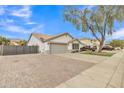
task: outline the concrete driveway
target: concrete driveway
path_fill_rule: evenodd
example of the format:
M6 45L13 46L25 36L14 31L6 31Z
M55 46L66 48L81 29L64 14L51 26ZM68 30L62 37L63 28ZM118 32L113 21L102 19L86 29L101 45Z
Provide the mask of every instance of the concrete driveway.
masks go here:
M79 74L75 77L63 83L56 87L61 88L124 88L124 50L123 50L119 52L108 59L86 70Z
M56 54L54 55L68 58L78 60L87 62L92 63L99 63L103 62L103 61L108 59L109 57L104 56L90 55L77 53L67 53L63 54Z
M63 82L64 82L70 79L78 74L94 65L93 63L81 61L79 60L71 59L63 57L52 55L47 55L33 54L29 55L31 54L27 55L22 55L4 56L0 56L0 87L14 87L12 88L21 87L27 88L30 87L35 87L39 88L44 87L55 87Z

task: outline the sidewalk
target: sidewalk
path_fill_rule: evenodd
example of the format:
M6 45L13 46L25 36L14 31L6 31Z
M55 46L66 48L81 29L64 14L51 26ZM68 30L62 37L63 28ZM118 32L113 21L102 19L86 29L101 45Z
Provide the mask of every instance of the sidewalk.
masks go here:
M97 64L89 69L81 73L75 77L63 83L56 87L59 88L111 88L109 87L114 88L120 88L124 87L124 50L122 50L122 51L114 55L107 60L106 60L101 63Z

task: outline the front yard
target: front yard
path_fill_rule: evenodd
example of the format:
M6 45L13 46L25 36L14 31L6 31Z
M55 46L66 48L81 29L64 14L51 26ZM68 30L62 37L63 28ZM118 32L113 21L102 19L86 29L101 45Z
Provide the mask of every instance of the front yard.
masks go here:
M106 56L110 57L116 53L108 52L101 52L97 53L99 52L88 51L84 51L80 53L82 54L95 55L102 56Z

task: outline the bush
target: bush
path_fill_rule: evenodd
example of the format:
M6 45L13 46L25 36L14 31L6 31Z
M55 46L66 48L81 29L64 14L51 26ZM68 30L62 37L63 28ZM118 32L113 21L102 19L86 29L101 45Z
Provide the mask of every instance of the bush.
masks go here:
M110 42L110 45L115 48L116 47L120 47L122 50L124 46L124 40L112 40L114 41Z
M4 44L5 45L9 45L10 41L10 40L4 37L1 37L0 35L0 45Z
M86 52L81 52L81 54L85 54L94 55L102 56L106 56L110 57L116 53L106 52L96 52L88 51L84 51Z

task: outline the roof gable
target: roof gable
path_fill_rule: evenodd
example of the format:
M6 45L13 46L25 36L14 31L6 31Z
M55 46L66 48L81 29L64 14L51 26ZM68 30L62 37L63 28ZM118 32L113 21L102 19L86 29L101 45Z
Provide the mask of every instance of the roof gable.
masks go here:
M75 41L79 42L81 44L85 44L79 41L81 40L77 39L73 39L67 43L73 43Z
M39 39L41 39L45 40L53 37L53 36L46 35L44 34L32 33L32 35Z
M31 34L28 41L30 40L31 36L33 36L37 38L37 39L42 41L45 42L52 40L65 35L69 35L72 39L74 39L69 33L65 33L54 36L52 36L41 34L35 33L31 33Z
M48 41L58 38L62 36L67 35L71 37L73 40L74 38L68 33L62 33L64 34L57 35L53 37L46 40L45 41L45 42Z

